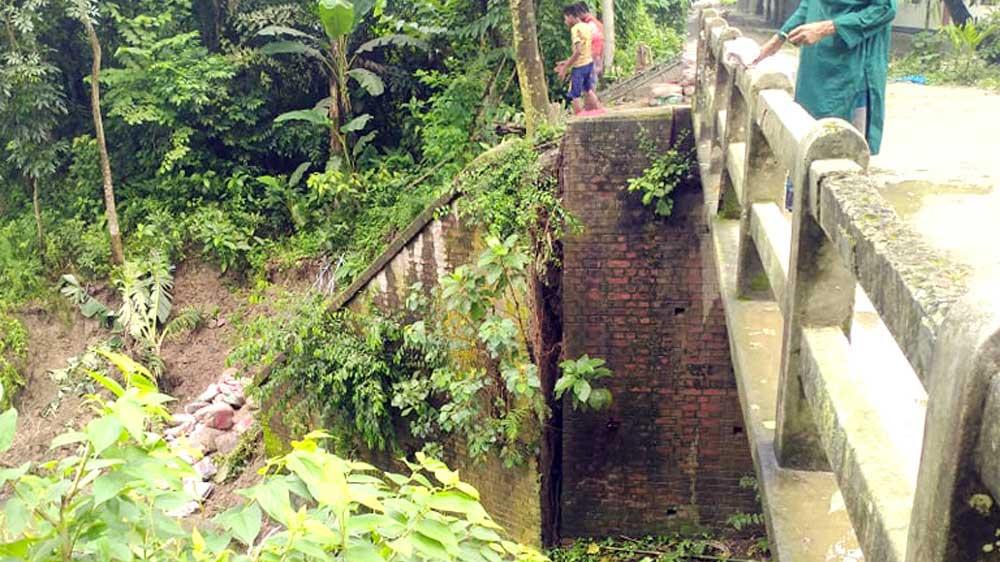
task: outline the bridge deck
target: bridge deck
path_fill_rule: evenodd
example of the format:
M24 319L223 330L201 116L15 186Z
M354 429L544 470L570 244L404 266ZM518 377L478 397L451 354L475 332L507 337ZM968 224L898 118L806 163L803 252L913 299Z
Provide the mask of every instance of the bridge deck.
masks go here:
M921 552L927 560L958 560L949 532L975 533L946 508L961 492L953 475L978 470L996 498L1000 498L1000 464L992 452L1000 447L978 435L982 394L1000 353L985 338L1000 326L1000 314L989 310L961 313L967 294L979 304L1000 279L1000 255L993 243L1000 231L1000 164L993 129L1000 118L1000 96L972 89L890 84L884 152L870 160L862 138L850 126L831 120L818 122L793 103L788 91L794 69L794 48L752 70L745 63L757 53L754 41L772 33L765 29L734 29L714 11L703 17L698 52L699 74L694 125L708 213L715 216L714 243L735 368L776 559L786 561L859 561L862 546L869 561L904 561ZM782 211L783 183L788 172L797 186L795 215ZM1000 408L983 411L982 428L1000 427ZM775 442L780 436L783 465L821 470L807 473L777 466ZM933 420L926 420L930 381L940 381L933 388ZM759 293L762 277L770 287L770 300ZM958 462L976 454L977 470ZM1000 382L996 383L990 400L1000 405ZM953 334L975 334L958 344Z

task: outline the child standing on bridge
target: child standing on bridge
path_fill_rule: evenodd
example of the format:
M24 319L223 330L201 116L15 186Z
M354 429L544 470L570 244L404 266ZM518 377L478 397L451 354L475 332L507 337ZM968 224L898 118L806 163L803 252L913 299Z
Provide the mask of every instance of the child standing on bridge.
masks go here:
M575 113L579 114L586 110L600 110L601 106L595 92L595 79L594 64L592 52L593 32L592 26L582 20L583 14L579 4L568 5L563 9L564 21L571 30L571 37L573 49L573 54L567 59L558 63L555 69L559 76L564 81L569 74L571 85L569 96Z

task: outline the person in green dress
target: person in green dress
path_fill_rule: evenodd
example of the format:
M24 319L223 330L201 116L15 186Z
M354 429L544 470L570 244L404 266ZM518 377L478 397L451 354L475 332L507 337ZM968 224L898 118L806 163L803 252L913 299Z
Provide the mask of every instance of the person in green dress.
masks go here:
M763 46L755 64L777 52L786 41L801 47L800 60L794 99L816 118L838 117L855 123L868 140L872 154L877 154L881 145L892 22L896 13L896 0L803 0L775 36ZM867 109L864 121L855 122L860 109Z
M881 146L885 112L885 94L887 81L892 22L896 14L896 0L801 0L800 4L773 38L764 43L754 65L778 52L786 41L801 47L794 99L815 118L838 117L850 122L866 137L872 155L878 154Z

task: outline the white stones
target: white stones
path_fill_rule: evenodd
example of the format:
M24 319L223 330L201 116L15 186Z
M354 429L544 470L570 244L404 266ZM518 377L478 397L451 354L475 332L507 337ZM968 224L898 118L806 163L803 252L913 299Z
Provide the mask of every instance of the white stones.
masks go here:
M224 403L214 403L203 408L193 415L199 422L210 428L220 430L229 430L233 425L233 419L235 412L231 405Z
M193 465L193 467L203 481L207 481L217 474L218 469L209 457L205 457Z
M206 455L213 453L217 450L216 440L223 432L223 431L202 425L198 425L187 437L192 447L199 449Z
M241 378L237 370L231 368L224 371L217 382L211 384L193 401L183 407L183 413L174 414L170 420L176 425L165 432L166 439L171 443L178 455L193 467L197 476L184 479L185 491L195 499L170 513L173 517L187 517L199 511L201 504L214 490L214 485L208 482L219 475L220 468L212 458L212 454L227 455L238 447L240 436L253 426L255 407L245 394L246 379Z
M201 394L198 396L197 401L202 402L211 402L220 392L219 388L217 384L213 383Z
M184 408L184 413L193 415L199 410L209 405L210 403L206 401L196 401L186 405Z
M230 432L225 432L218 436L215 441L216 448L216 452L221 455L226 455L235 450L239 442L240 434L231 430Z
M234 408L242 408L246 402L244 396L240 394L226 392L219 395L214 399L214 403L219 404L226 404Z

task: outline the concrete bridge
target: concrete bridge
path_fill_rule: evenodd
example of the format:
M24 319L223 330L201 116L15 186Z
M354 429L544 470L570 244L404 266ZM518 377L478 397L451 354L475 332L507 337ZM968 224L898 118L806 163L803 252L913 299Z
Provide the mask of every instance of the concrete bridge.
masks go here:
M863 137L843 120L815 120L791 98L793 63L748 68L758 45L709 8L699 18L697 93L692 118L735 375L774 553L782 562L865 559L874 562L947 562L996 558L1000 549L1000 376L1000 252L995 248L998 198L991 185L940 184L929 170L948 166L947 161L913 162L923 150L954 152L964 139L926 130L903 144L918 148L905 165L905 156L890 156L876 172ZM783 210L785 176L795 183L794 213Z

